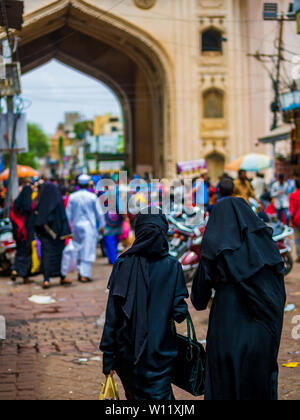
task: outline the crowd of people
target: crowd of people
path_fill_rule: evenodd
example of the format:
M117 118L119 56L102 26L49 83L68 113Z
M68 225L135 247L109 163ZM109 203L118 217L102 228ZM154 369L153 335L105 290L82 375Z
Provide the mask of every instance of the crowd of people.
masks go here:
M300 173L294 172L293 177L287 179L284 174L279 174L277 178L268 183L266 183L264 174L258 172L255 178L249 179L246 171L240 170L237 179L233 180L234 184L234 191L233 196L243 198L247 203L257 205L273 220L277 220L293 228L297 255L297 262L300 263ZM217 202L220 197L219 188L220 182L224 179L232 179L226 172L220 179L219 183L215 186L211 185L208 176L204 175L205 201L205 206L210 210Z
M158 208L157 214L139 214L133 219L119 210L123 203L117 201L117 212L105 211L100 199L103 193L115 193L118 186L101 190L96 187L98 181L82 174L74 181L38 179L35 183L23 179L19 195L13 204L10 215L17 245L17 253L12 275L13 281L22 276L25 283L30 281L32 258L32 242L38 238L41 248L41 272L44 277L44 288L50 288L52 278L58 277L65 287L72 283L62 266L64 251L72 239L77 253L78 280L83 283L91 282L92 264L96 261L98 240L100 236L102 250L113 270L109 282L109 295L105 324L100 348L103 353L103 373L108 376L117 373L121 378L128 400L173 400L172 371L177 354L173 322L182 323L188 316L187 299L189 295L180 263L169 255L167 238L168 222L159 205L166 191L160 183L155 201L147 204ZM248 179L246 171L241 170L236 181L225 173L213 187L206 172L202 174L201 182L195 180L192 185L193 206L203 205L210 215L202 243L202 259L193 283L191 300L197 311L206 309L213 296L206 348L207 353L205 395L206 400L228 399L277 400L278 372L277 359L282 329L285 300L284 267L278 248L272 239L272 231L251 209L252 200L268 214L295 228L298 262L300 262L300 178L296 173L293 180L286 180L282 174L268 186L262 174L258 174L254 180ZM146 178L146 189L151 190L151 182ZM120 243L123 251L119 257Z
M42 177L34 183L27 179L23 180L18 197L15 201L10 214L17 246L17 254L11 279L22 277L25 283L30 282L32 258L32 242L36 239L40 242L41 272L44 276L44 287L49 288L51 278L60 277L62 286L71 284L68 273L61 270L64 249L71 237L78 251L78 280L83 283L91 281L92 264L96 261L98 237L100 241L103 256L107 257L108 263L112 265L116 262L120 250L126 250L134 243L133 224L133 215L120 212L104 212L98 198L104 191L97 191L98 177L91 177L87 175L82 175L73 180L57 179L48 180ZM293 179L287 179L280 173L278 179L267 185L263 174L258 173L254 179L250 180L242 169L234 181L234 197L240 197L250 204L253 199L271 218L275 218L294 228L297 259L300 263L300 176L295 173ZM205 171L200 178L193 181L192 187L193 205L201 205L210 212L220 199L220 183L225 179L233 179L225 173L214 187L211 183L208 175ZM158 184L156 197L151 205L160 205L166 192L166 184ZM103 179L114 180L115 188L106 190L113 194L118 192L118 176L104 175ZM146 197L151 191L151 180L146 175L145 180ZM134 194L145 204L143 192L138 189ZM121 201L117 201L117 209L121 206ZM138 180L139 176L135 175L132 180ZM186 188L182 182L181 189Z
M44 277L43 287L46 289L50 287L51 278L60 278L62 285L70 285L71 281L62 270L63 251L71 238L77 246L78 272L78 280L83 283L90 282L92 264L96 259L96 252L99 233L103 233L105 225L103 211L95 194L89 187L90 177L83 175L77 178L77 184L72 183L68 184L55 181L48 181L42 178L34 184L29 180L23 180L20 194L14 202L10 212L10 216L13 227L13 231L17 246L17 251L12 273L12 280L16 281L17 277L22 277L25 283L30 282L32 259L32 244L35 238L40 242L41 252L41 259L40 272Z

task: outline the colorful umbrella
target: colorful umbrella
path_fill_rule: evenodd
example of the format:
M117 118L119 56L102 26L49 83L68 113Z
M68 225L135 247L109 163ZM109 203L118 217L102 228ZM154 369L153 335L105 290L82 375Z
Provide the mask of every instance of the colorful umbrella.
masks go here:
M226 166L226 170L236 171L236 172L240 170L240 169L251 172L258 172L258 171L270 168L272 165L272 159L269 155L251 153L243 156L239 158L227 165Z
M19 178L27 178L35 177L39 176L39 173L37 171L30 167L26 166L18 165L17 169L17 173ZM9 169L7 169L1 174L0 175L0 181L7 180L9 179Z

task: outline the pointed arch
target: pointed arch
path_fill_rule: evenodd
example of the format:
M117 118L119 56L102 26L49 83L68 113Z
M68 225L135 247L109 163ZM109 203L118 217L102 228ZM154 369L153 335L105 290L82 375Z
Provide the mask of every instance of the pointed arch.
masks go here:
M20 41L20 58L23 72L26 72L50 60L55 58L104 82L116 93L123 107L125 119L128 125L127 133L128 159L133 171L140 167L150 165L158 176L170 176L173 171L174 161L172 144L174 121L173 110L171 106L173 93L170 87L174 82L171 62L167 54L157 40L140 28L117 16L83 0L58 0L25 16L23 30L19 33Z

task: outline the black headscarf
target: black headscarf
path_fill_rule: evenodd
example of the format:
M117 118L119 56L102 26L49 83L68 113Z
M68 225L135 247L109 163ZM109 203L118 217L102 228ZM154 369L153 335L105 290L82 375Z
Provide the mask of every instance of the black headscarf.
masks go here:
M139 214L137 218L135 227L136 239L131 249L122 255L122 263L117 274L117 280L111 286L111 292L113 296L122 298L122 309L128 322L130 339L133 347L135 364L137 365L146 348L148 336L148 298L150 287L149 260L163 258L167 256L169 251L166 236L168 229L168 223L166 217L162 215L147 215Z
M269 227L259 218L255 214L243 198L226 197L219 201L213 209L206 229L202 244L202 256L210 260L214 260L221 254L229 271L237 281L242 281L248 279L259 271L265 266L276 267L279 271L283 271L283 261L276 244L272 238L273 230Z
M21 213L22 215L26 215L30 213L32 209L32 188L29 186L24 186L21 192L17 198L14 202L14 210L17 212Z
M37 210L38 214L36 220L36 226L43 226L47 224L49 216L63 201L61 193L56 185L50 183L46 183L42 188L40 193L38 206Z

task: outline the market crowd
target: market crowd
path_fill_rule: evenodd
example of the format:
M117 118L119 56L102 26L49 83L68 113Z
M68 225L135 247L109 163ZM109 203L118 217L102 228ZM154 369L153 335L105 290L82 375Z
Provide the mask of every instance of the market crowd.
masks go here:
M75 181L39 179L34 184L29 180L23 180L18 198L14 201L10 214L17 246L17 253L12 275L13 281L22 276L25 283L30 281L34 255L39 255L40 264L37 270L44 275L44 288L50 288L52 278L59 278L63 286L70 286L69 271L78 270L78 281L86 283L91 281L92 265L96 258L99 237L103 254L113 267L108 286L110 290L105 323L100 349L103 353L103 373L109 377L117 373L123 383L128 400L173 400L172 381L174 365L178 354L174 332L175 322L182 323L189 315L186 300L189 296L180 262L169 255L167 238L168 220L159 207L165 192L163 185L158 186L156 201L143 204L159 209L157 213L132 215L121 212L122 201L118 201L115 212L105 211L100 198L103 193L117 193L111 188L101 192L96 186L99 180L82 174ZM277 400L278 376L277 359L280 343L286 297L284 282L284 264L278 248L272 238L272 229L256 215L256 210L263 210L271 219L276 218L283 223L294 227L298 259L300 263L300 178L298 174L287 180L282 174L268 186L260 173L251 181L243 169L234 181L227 173L222 176L215 187L211 184L207 173L203 173L200 181L195 179L192 185L193 206L201 205L210 213L202 244L202 258L193 283L191 300L196 310L205 310L214 295L210 315L206 351L205 400ZM136 199L143 201L141 191L135 191ZM146 188L150 191L151 181L146 176ZM116 179L114 188L118 189L118 180ZM112 179L110 174L103 178ZM185 189L184 183L178 187Z
M120 252L129 248L134 243L133 223L134 217L130 212L125 215L120 212L104 212L98 199L101 194L96 188L100 178L113 180L116 186L110 193L118 195L118 178L116 174L107 174L101 177L82 175L73 180L41 178L35 181L25 179L21 182L20 193L13 206L10 215L14 230L14 235L17 245L17 256L12 277L14 281L18 275L23 278L25 283L29 281L32 265L32 258L38 254L40 260L39 267L44 276L44 288L49 287L51 277L60 277L62 285L69 285L70 281L67 276L68 263L62 264L64 250L72 238L73 255L76 246L78 265L78 281L87 282L91 280L92 264L96 259L96 253L99 236L102 255L107 257L109 264L114 265ZM300 263L300 174L295 172L293 177L287 180L283 174L279 174L278 179L267 184L263 174L258 173L254 179L249 179L245 171L241 170L234 181L234 196L242 198L253 207L263 209L270 219L279 221L294 228L297 262ZM194 179L192 184L193 206L200 205L210 212L220 198L220 182L225 179L233 179L227 174L222 175L216 185L212 184L207 173L203 171L201 178ZM166 187L162 184L158 186L157 198L154 204L160 205L166 192ZM147 173L144 180L150 196L151 182ZM5 188L1 187L1 205L4 206ZM146 199L137 189L134 193L138 200ZM121 201L117 201L117 209L121 208ZM132 180L139 180L139 176L135 175ZM181 189L185 188L182 182Z

